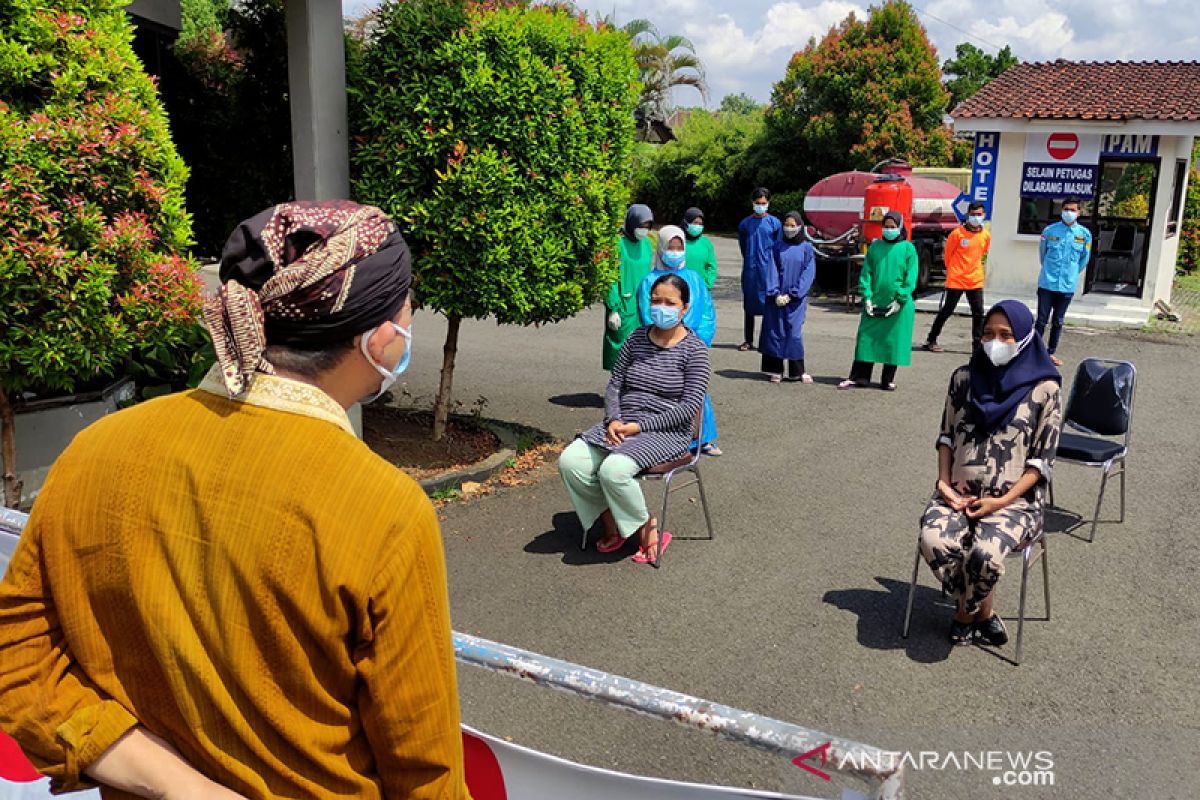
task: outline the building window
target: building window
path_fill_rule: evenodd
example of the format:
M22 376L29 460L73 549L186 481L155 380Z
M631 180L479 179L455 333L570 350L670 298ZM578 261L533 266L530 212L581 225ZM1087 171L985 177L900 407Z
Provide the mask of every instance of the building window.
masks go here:
M1187 174L1188 160L1179 158L1176 163L1174 174L1171 203L1166 226L1166 239L1178 234L1183 201L1183 189Z
M1018 234L1040 235L1045 227L1052 223L1061 220L1061 207L1064 197L1059 199L1036 197L1022 196L1018 224ZM1090 198L1078 198L1081 204L1080 215L1080 221L1090 217L1092 212Z

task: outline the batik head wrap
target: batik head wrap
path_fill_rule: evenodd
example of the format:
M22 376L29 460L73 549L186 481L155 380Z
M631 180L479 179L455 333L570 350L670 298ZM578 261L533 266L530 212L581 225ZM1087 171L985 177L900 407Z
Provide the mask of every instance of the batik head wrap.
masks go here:
M273 375L274 367L263 357L267 343L314 351L338 344L393 318L403 305L411 282L411 258L408 248L393 222L380 209L343 200L294 202L277 205L241 223L230 236L222 253L219 271L222 287L204 302L204 321L211 335L224 382L231 398L245 392L255 371Z

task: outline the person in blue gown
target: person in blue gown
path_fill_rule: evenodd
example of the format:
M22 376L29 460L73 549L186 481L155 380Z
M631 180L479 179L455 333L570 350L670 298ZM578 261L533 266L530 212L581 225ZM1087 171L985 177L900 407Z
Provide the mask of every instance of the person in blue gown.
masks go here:
M685 326L694 332L707 346L711 347L715 331L715 308L709 291L702 276L693 270L685 269L686 259L686 238L683 230L676 226L664 226L658 233L658 247L653 270L640 284L637 297L640 316L644 325L650 325L650 294L655 281L666 274L676 274L687 283L690 291L690 302L683 321ZM717 434L715 415L710 397L706 395L699 442L705 455L719 456L723 453L716 444Z
M808 295L813 283L816 265L813 247L803 236L803 221L799 212L790 211L782 219L782 238L775 246L773 253L773 268L768 271L765 280L766 301L759 349L762 355L762 368L772 383L780 384L785 374L784 362L787 362L787 380L812 384L812 379L805 367L805 354L802 330L806 316Z
M742 220L738 227L738 240L743 262L741 277L744 315L744 342L737 348L741 351L753 350L755 318L763 315L765 306L765 276L772 267L774 246L779 241L781 225L780 220L768 213L770 193L766 188L759 187L751 195L753 213Z

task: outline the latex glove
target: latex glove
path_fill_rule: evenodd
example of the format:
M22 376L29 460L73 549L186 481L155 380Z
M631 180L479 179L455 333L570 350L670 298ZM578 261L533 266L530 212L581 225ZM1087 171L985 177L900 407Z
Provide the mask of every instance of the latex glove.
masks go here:
M875 316L875 308L873 304L869 298L864 298L863 301L864 305L864 309L867 316Z
M900 302L894 300L889 305L884 316L889 317L895 314L900 310L901 306Z
M791 299L789 295L785 294L781 294L776 297L775 301L777 306L782 307L788 305Z
M613 311L608 315L607 322L608 329L612 331L616 331L620 329L621 325L621 317L617 312Z

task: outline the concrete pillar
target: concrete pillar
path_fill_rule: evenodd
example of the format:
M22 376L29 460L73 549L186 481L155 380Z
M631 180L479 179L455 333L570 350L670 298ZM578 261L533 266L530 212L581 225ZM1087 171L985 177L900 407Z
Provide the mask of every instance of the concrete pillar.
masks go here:
M350 197L349 176L347 104L345 81L345 59L341 0L285 0L287 29L289 89L292 129L295 198L302 200L344 199ZM362 435L361 407L356 404L348 413L356 434Z
M295 177L294 182L296 200L314 200L349 198L348 131L342 8L340 0L286 0L289 85Z

